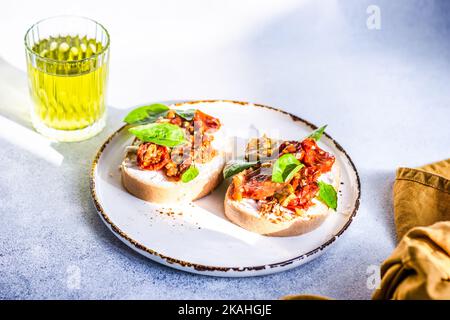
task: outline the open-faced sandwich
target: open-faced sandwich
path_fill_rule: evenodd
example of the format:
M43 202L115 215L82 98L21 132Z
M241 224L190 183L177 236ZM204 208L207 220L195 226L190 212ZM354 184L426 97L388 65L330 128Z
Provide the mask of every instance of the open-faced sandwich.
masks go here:
M222 178L222 171L225 161L222 152L216 148L218 133L221 127L220 120L199 110L187 109L182 110L172 109L160 103L135 109L123 120L131 126L129 130L135 137L131 145L127 147L125 158L121 164L122 182L125 188L132 194L143 200L159 203L194 201L210 193L220 182Z
M227 191L224 203L226 216L234 223L250 231L270 236L294 236L306 233L320 226L332 211L337 209L337 191L339 180L339 170L334 156L320 148L317 143L321 136L326 126L316 130L309 136L301 141L275 141L266 137L250 140L247 146L245 160L230 162L224 169L224 178L233 176L232 181Z

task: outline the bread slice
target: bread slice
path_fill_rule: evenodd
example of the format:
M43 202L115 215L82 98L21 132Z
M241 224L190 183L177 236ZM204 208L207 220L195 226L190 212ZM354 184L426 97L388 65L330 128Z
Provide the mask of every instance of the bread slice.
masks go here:
M333 211L317 199L313 200L314 205L307 210L303 210L303 214L290 220L284 219L279 222L273 222L259 213L256 201L252 199L244 199L241 201L236 201L230 198L230 186L226 194L224 202L225 214L230 221L248 230L262 235L282 237L297 236L311 231L320 226ZM332 168L331 172L323 175L319 179L331 184L337 191L339 184L339 168L336 162ZM286 209L286 213L290 215L290 210Z
M161 170L153 171L149 171L143 170L136 166L136 162L131 159L127 156L122 163L121 168L122 182L127 191L140 199L156 203L167 203L190 202L201 198L213 191L222 179L222 170L225 162L223 156L218 155L211 161L205 164L197 164L199 171L199 175L194 179L189 182L185 183L181 181L169 181Z
M189 182L185 183L181 181L170 181L161 170L153 171L143 170L138 167L133 156L128 153L121 165L122 182L127 191L140 199L156 203L167 203L190 202L201 198L213 191L222 179L222 170L225 163L223 155L219 154L208 163L196 165L199 170L199 175L194 179Z
M223 178L222 171L225 164L225 155L222 149L223 140L220 135L216 135L216 139L213 142L214 147L219 150L217 155L209 162L202 164L196 163L196 166L199 170L199 174L196 178L186 183L181 181L173 181L169 180L162 170L144 170L138 167L136 163L136 154L132 149L128 151L120 167L121 169L122 183L128 192L143 200L156 203L176 203L193 201L201 198L209 194L219 185ZM131 145L135 147L140 143L136 138Z

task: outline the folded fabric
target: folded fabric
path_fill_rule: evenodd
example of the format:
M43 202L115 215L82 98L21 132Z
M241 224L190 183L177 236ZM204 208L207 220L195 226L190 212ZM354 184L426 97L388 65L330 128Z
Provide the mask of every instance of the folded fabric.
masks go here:
M428 227L418 227L414 228L407 233L389 258L383 264L381 268L382 281L380 288L374 292L373 299L450 299L450 222L439 222Z
M397 239L399 240L412 228L418 226L428 226L440 221L450 221L450 159L449 159L415 169L411 168L398 168L393 190L394 216L397 232Z
M394 216L397 232L397 236L401 241L390 257L383 264L381 268L382 279L380 288L374 292L373 299L450 299L450 159L414 169L410 168L402 168L398 169L393 191L394 197Z

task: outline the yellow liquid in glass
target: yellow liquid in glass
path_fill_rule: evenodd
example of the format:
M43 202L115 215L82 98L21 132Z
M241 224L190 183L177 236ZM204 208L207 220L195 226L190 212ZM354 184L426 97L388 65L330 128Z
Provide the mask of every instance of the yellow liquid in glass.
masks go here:
M66 37L52 37L40 41L33 46L32 50L42 58L37 58L34 64L29 62L28 67L31 95L35 105L34 114L48 127L60 130L77 130L85 128L93 124L103 116L105 109L105 96L108 67L106 62L98 59L106 59L104 55L94 56L103 50L102 44L93 39L81 38L77 36L68 36Z

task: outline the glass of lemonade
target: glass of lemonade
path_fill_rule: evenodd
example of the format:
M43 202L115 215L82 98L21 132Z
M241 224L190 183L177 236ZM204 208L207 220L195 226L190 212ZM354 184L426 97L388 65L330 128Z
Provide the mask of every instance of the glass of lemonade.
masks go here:
M107 84L110 40L107 30L100 24L87 18L72 16L60 16L46 19L34 24L26 33L25 40L29 87L34 106L30 109L32 122L37 131L46 136L59 141L78 141L88 139L101 131L105 125L106 111L105 100Z

